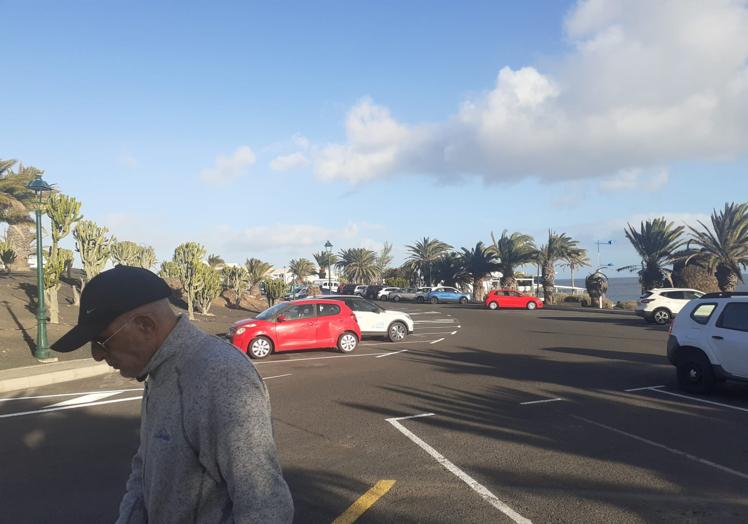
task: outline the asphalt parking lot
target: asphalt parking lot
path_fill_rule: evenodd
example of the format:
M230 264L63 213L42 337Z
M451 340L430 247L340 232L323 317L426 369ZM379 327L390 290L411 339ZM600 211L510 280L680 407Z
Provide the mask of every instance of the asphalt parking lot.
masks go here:
M630 316L556 311L490 311L471 306L397 304L386 306L409 311L416 322L416 333L400 344L366 339L353 356L320 350L280 354L256 363L271 392L275 433L284 470L294 495L298 522L331 522L343 515L369 522L748 522L748 447L745 432L748 409L748 386L725 384L707 397L688 396L676 390L674 370L664 356L667 330ZM5 518L13 522L112 522L137 442L140 384L109 376L10 395L0 401L0 484Z

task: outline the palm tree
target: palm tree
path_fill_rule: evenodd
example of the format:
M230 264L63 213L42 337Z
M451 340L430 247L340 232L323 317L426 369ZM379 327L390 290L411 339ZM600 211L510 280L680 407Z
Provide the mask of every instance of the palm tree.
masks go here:
M337 256L330 252L324 251L320 251L322 252L313 253L313 256L319 268L318 274L321 279L326 278L327 272L329 268L337 263Z
M26 187L36 176L44 172L34 167L20 164L15 172L12 169L16 162L15 160L0 160L0 223L8 223L6 238L11 248L17 255L15 260L10 266L13 271L29 271L28 256L31 252L31 244L35 237L32 227L35 221L29 216L35 204L35 194Z
M462 248L462 253L459 255L462 267L464 273L472 278L473 296L473 300L480 301L483 299L483 279L493 272L498 270L500 265L495 254L491 249L484 246L483 242L478 242L473 249Z
M218 255L212 254L208 256L207 262L209 266L213 269L222 269L225 265L225 260Z
M515 269L523 265L530 263L534 261L534 253L537 251L532 236L516 232L509 234L505 229L497 240L493 232L491 234L493 245L490 247L499 259L499 270L502 274L500 283L502 288L509 289L516 289Z
M465 274L463 270L463 263L460 254L453 252L447 252L441 256L431 265L431 269L433 281L437 284L443 283L446 286L458 287L468 282L471 278Z
M352 248L339 251L337 267L341 268L348 280L354 283L369 283L376 278L378 270L377 263L377 255L374 251L364 248Z
M247 280L251 295L259 295L259 286L262 281L267 278L272 269L272 265L257 258L250 258L245 261L245 266L247 270Z
M748 203L737 204L733 203L725 204L724 211L718 212L715 208L711 216L711 229L699 220L702 230L690 227L695 243L701 247L701 253L708 258L711 268L716 270L716 276L720 290L724 292L730 292L734 291L738 283L743 281L741 269L748 267Z
M393 258L391 254L392 248L392 244L384 241L384 244L378 255L377 260L377 278L380 284L384 284L384 273L388 270Z
M413 268L419 270L422 276L427 276L427 285L432 285L432 281L431 266L438 258L453 247L437 239L432 239L425 237L421 240L412 245L406 245L407 250L412 254L406 260L411 264Z
M590 262L586 249L573 249L566 258L562 267L566 267L570 269L571 277L571 285L573 289L575 287L574 272L581 267L590 266Z
M550 230L547 243L539 248L536 253L536 259L540 263L542 276L544 299L546 304L554 304L555 282L555 264L560 261L566 260L577 248L578 241L572 239L564 233L557 234Z
M663 216L650 220L642 221L638 232L628 223L624 233L642 259L640 265L630 265L618 269L618 271L638 271L640 285L642 293L654 288L659 287L670 281L670 270L664 266L674 263L675 253L685 244L681 237L684 227L680 226L675 227L673 223L667 221Z
M305 258L301 258L299 259L292 259L289 263L289 270L292 275L294 275L299 284L303 283L306 277L315 273L316 273L316 269L313 263L309 260Z

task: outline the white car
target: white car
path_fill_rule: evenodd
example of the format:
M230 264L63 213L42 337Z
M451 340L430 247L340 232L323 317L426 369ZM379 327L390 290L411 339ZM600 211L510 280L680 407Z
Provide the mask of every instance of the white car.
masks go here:
M675 365L679 387L690 393L707 393L713 386L716 381L735 380L748 382L748 300L748 293L710 293L690 302L682 310L671 326L667 344L667 355L670 362Z
M368 286L366 285L357 285L353 293L356 295L363 296L365 293Z
M352 310L355 315L363 336L385 336L392 342L399 342L403 340L414 331L414 323L410 315L401 311L386 310L374 303L359 296L337 295L325 295L316 298L333 299L343 301Z
M655 288L643 294L638 301L635 312L642 317L648 322L653 322L662 325L666 324L676 317L681 310L690 300L701 297L704 293L695 289L683 288Z
M389 298L390 293L400 291L400 288L394 287L386 287L382 289L377 293L377 299L380 300L388 300Z

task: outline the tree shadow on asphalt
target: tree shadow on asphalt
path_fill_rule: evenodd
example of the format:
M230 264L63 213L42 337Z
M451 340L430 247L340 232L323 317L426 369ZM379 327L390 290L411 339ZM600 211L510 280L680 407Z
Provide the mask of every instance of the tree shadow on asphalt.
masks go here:
M84 408L0 420L0 462L2 469L0 476L0 498L3 502L0 521L18 524L49 522L68 524L115 522L130 470L130 462L138 446L140 421L138 416L95 415ZM295 507L295 522L312 523L329 523L351 504L350 489L361 481L329 472L290 467L284 468L284 475L293 495ZM22 409L6 409L7 413L31 409L27 403Z
M36 343L32 336L28 332L12 309L8 301L2 301L3 304L7 310L11 318L16 325L18 329L21 333L24 341L27 345L29 349L29 353L33 355L33 351L36 347Z
M648 323L639 317L625 318L613 315L593 314L589 316L549 316L545 315L538 315L538 319L548 320L590 323L601 324L612 324L650 331L668 332L669 325L659 325L652 323Z
M494 385L483 387L477 392L444 385L426 388L395 385L380 387L402 399L395 414L390 406L348 402L344 405L380 415L384 418L429 413L437 415L408 423L432 427L429 435L443 438L440 443L466 442L454 436L469 434L490 448L480 447L473 451L460 444L457 448L437 450L469 456L479 479L488 479L514 494L520 500L530 501L546 494L562 502L571 498L581 504L596 503L587 516L596 514L600 506L612 508L628 521L635 514L645 520L655 518L669 519L681 509L686 520L696 514L715 516L720 521L745 521L748 517L748 503L744 497L744 482L711 469L665 455L650 447L572 418L576 412L609 424L627 427L636 399L610 386L644 365L662 370L664 359L650 354L598 351L585 348L547 347L548 352L596 357L595 361L558 361L535 355L501 354L462 345L455 351L410 351L407 358L436 368L451 375L495 378L536 385L534 394ZM719 418L719 408L664 402L634 406L642 416L672 422L674 427L697 427L703 430L703 424L712 424L716 431L728 430L732 423ZM499 454L492 460L491 450L500 450L507 445L516 455L518 446L528 446L537 451L527 455L528 467L526 472L514 462L503 462ZM549 461L574 462L573 473L552 467L544 470L538 466L539 457ZM539 407L520 406L520 402L560 396L566 401ZM629 477L606 477L608 464L625 466ZM673 373L668 369L668 380L644 385L673 383ZM650 480L645 483L635 471L643 471ZM661 459L673 469L657 467ZM684 471L699 471L699 475L682 475ZM556 386L574 387L577 391L566 391ZM668 509L657 517L662 508L652 509L653 504ZM653 374L661 379L665 376L659 371Z

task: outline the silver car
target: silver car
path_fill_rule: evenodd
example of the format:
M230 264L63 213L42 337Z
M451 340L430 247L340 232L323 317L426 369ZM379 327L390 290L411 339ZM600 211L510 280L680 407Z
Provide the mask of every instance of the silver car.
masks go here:
M398 291L390 292L389 297L390 301L398 302L402 300L415 301L419 295L422 297L432 288L405 288Z

